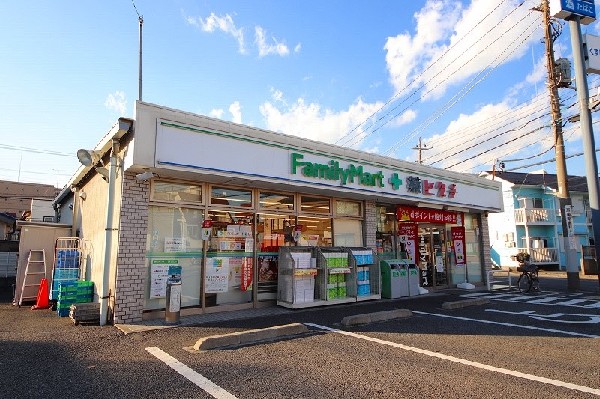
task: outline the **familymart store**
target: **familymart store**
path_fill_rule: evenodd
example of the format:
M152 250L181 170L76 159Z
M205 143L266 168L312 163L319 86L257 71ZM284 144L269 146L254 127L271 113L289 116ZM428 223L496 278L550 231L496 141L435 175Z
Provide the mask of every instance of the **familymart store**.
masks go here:
M358 151L218 120L138 101L133 130L120 141L123 172L119 190L119 236L115 268L113 308L115 322L126 322L161 316L165 308L165 281L170 273L180 273L182 284L182 314L222 311L273 305L277 294L280 250L286 247L343 247L371 249L380 259L410 257L425 270L432 269L425 286L433 289L465 282L480 283L489 254L487 246L487 212L501 211L501 189L496 182ZM452 230L462 228L466 249L466 264L453 262Z

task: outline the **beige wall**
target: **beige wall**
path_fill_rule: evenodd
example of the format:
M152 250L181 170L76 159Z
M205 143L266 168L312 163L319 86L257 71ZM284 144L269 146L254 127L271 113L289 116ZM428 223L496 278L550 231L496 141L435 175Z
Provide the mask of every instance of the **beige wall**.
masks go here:
M99 290L103 285L107 213L109 184L100 175L96 174L78 189L78 194L85 191L85 200L79 199L78 203L80 215L79 226L80 236L86 249L85 260L85 279L94 282L95 296L93 300L97 301L99 297ZM123 173L119 167L115 183L115 189L113 214L117 215L113 222L113 249L111 258L109 274L110 278L109 285L114 294L114 279L116 263L118 240L118 216L122 194L121 190ZM110 163L105 166L110 169Z
M52 226L50 225L46 226L24 223L21 226L21 235L19 245L19 254L17 271L15 299L18 301L21 291L24 276L30 250L44 250L45 254L46 274L49 284L51 284L52 274L52 270L54 262L54 254L57 237L69 237L71 231L70 226ZM37 295L37 288L30 288L25 290L25 296Z

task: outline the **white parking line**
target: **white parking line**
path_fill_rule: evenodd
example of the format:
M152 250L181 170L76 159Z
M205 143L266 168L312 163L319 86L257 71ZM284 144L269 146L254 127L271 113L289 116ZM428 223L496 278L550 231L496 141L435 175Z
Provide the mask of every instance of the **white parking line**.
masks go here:
M212 396L217 399L237 399L237 397L231 394L208 379L190 368L157 347L147 347L146 350L147 351L186 378Z
M364 335L335 329L311 323L305 323L305 325L319 329L336 333L396 348L421 354L432 357L482 369L507 375L552 385L578 391L589 393L600 396L600 389L593 388L547 378L498 367L488 365L435 352L405 345L375 338Z
M512 323L498 322L489 320L481 319L477 319L457 316L453 316L442 314L431 313L419 311L411 311L414 313L418 314L434 316L444 318L448 318L467 321L477 322L485 324L491 324L527 329L554 333L558 333L573 336L577 336L589 338L600 338L600 336L555 329L543 328L526 325L521 325Z

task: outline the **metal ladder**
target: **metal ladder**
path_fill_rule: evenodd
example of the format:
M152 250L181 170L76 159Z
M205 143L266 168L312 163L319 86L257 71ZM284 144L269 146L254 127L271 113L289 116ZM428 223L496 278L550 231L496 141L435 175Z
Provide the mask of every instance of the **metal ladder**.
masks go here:
M37 299L37 294L42 278L46 278L46 271L45 250L30 250L29 253L19 299L18 306L22 305L23 300L28 301ZM32 290L34 291L34 295L28 295ZM24 293L27 288L28 294Z

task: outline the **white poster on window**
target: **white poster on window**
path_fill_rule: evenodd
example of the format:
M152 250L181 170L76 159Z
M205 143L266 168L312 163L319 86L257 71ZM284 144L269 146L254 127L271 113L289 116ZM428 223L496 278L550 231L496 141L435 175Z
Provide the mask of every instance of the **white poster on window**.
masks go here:
M150 294L149 293L150 298L156 298L165 297L166 293L166 283L168 276L168 265L158 265L152 264L151 269Z
M170 237L166 237L165 239L164 252L185 252L186 250L186 245L185 240L184 238Z
M179 266L179 259L159 258L151 259L150 288L149 298L160 298L166 296L166 285L169 274L169 268L173 266Z
M205 282L205 289L206 293L220 293L228 291L229 283L229 258L220 258L208 258L206 264L207 264Z

